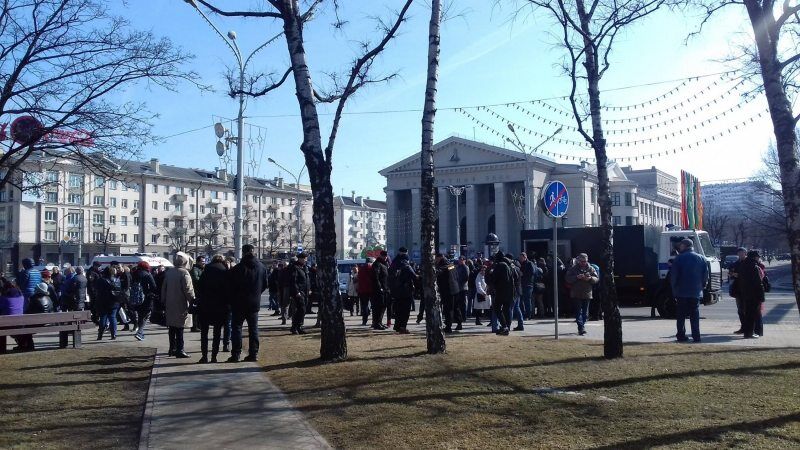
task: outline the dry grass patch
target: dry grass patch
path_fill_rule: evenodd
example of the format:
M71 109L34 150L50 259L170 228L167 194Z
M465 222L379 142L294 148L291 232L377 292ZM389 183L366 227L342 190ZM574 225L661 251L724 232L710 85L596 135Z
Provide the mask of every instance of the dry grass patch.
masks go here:
M335 364L318 364L319 335L293 336L277 330L267 333L262 362L269 376L335 448L638 448L663 447L686 448L750 447L779 449L800 447L800 349L752 349L702 345L657 344L627 345L624 360L606 361L596 356L602 354L601 343L581 340L554 340L531 337L482 335L454 335L448 341L448 355L426 356L424 336L356 331L348 333L349 360Z
M155 349L104 345L90 348L40 351L25 353L0 355L0 448L137 449L142 418Z

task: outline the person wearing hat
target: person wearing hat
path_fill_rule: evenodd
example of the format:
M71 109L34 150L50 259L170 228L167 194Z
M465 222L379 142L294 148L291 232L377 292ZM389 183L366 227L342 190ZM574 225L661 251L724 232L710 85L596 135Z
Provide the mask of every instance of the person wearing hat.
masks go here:
M739 267L747 257L747 249L743 247L737 248L737 254L738 260L730 264L728 268L728 276L730 281L729 288L729 295L736 300L737 311L740 322L740 328L733 333L735 334L743 334L744 326L745 323L744 310L739 292L739 283L737 282L738 278Z
M259 348L258 325L258 315L261 303L261 296L268 286L267 271L261 262L256 258L255 249L252 245L246 244L241 247L242 257L240 263L230 269L229 277L233 290L231 298L232 322L232 330L231 341L232 345L231 356L227 362L238 362L242 351L242 331L245 320L248 327L248 355L243 361L256 362Z
M35 314L50 313L54 312L54 304L52 299L49 294L51 287L46 282L41 282L36 287L33 294L30 298L26 312L26 314Z
M291 268L290 274L289 295L292 303L291 334L306 334L303 328L306 309L306 305L310 291L308 270L306 264L307 256L304 252L297 255L297 259Z
M494 316L499 320L499 327L496 334L508 336L511 322L511 313L513 305L514 293L514 275L510 260L508 260L502 252L498 251L494 258L494 263L491 270L486 278L487 283L490 287L492 291L492 308Z
M383 323L383 316L387 309L388 303L390 299L389 294L388 278L389 274L387 260L388 255L386 251L381 251L372 266L373 284L374 290L371 304L372 312L372 329L377 330L385 330L387 327Z
M160 296L165 308L165 322L169 329L169 349L168 356L173 356L177 358L190 358L185 351L184 340L184 328L191 325L192 320L189 311L189 306L195 302L195 292L189 271L193 262L190 256L183 252L177 252L173 259L174 266L166 270L161 287Z
M765 291L763 282L764 272L760 263L760 254L757 250L752 250L747 253L747 257L741 263L738 268L738 275L737 279L738 291L744 313L744 320L742 330L745 339L751 339L761 337L757 332L758 325L761 323L761 306L765 300Z
M694 252L692 239L683 239L678 246L679 253L675 258L671 270L671 283L672 293L677 302L677 318L676 322L677 330L676 338L680 342L688 341L685 326L685 318L689 316L693 342L701 342L699 319L699 305L703 297L703 291L708 281L709 275L708 268L705 258Z

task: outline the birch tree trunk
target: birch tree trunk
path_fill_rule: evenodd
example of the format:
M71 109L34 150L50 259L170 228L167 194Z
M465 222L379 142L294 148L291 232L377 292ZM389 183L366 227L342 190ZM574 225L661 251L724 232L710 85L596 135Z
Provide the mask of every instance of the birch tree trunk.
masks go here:
M421 257L423 292L426 311L426 327L427 349L429 354L445 353L446 344L442 328L442 320L439 299L436 290L436 276L434 264L434 254L435 242L434 229L436 210L434 191L434 157L433 144L440 47L441 0L432 0L432 9L429 30L428 65L424 107L422 119L421 170Z
M296 89L303 129L303 140L301 147L309 173L313 200L313 221L315 228L315 247L320 280L320 313L321 337L320 358L325 361L336 361L345 359L347 355L346 334L343 315L343 307L337 294L338 282L336 275L336 240L333 201L333 191L331 180L332 164L326 160L321 138L319 119L314 99L313 85L307 63L302 34L302 23L296 10L297 2L292 0L284 0L283 23Z
M770 2L770 8L766 8L757 0L743 0L754 32L758 55L758 61L775 137L786 221L786 226L791 254L793 287L799 311L800 309L800 170L797 157L798 147L797 136L795 131L796 121L793 115L792 106L782 82L782 65L779 59L778 48L778 41L780 30L776 23Z
M598 201L600 208L603 256L602 287L602 306L604 317L604 356L608 359L623 357L622 324L618 303L614 274L613 227L612 207L609 192L609 183L607 167L608 161L606 146L602 125L599 82L601 77L596 49L589 36L592 36L590 26L591 17L586 11L583 0L577 0L576 5L581 29L583 33L585 59L584 64L587 76L589 102L592 130L592 144L596 158L598 182Z

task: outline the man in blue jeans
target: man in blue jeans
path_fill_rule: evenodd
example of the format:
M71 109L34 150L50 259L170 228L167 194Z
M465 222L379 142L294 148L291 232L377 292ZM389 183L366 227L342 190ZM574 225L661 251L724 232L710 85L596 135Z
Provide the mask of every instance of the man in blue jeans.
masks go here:
M592 299L593 285L597 284L599 280L598 274L588 261L588 254L582 253L575 258L576 263L567 272L565 277L566 282L570 284L570 294L576 309L576 321L578 328L578 334L582 336L586 334L585 327L590 303Z
M693 242L689 239L683 239L679 245L679 255L675 257L671 268L670 279L673 294L677 302L677 330L676 339L680 342L688 341L685 326L685 319L689 315L693 341L701 342L699 323L699 304L703 297L703 290L707 283L709 274L706 259L693 251Z

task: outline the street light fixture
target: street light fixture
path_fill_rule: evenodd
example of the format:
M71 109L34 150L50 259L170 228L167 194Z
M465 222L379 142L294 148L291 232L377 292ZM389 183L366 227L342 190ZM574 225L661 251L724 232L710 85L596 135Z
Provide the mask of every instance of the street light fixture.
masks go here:
M458 257L461 253L461 235L460 218L459 209L460 197L464 192L468 186L458 186L449 185L447 188L451 194L455 196L456 202L456 232L457 250L454 254Z
M526 162L525 187L525 191L531 193L530 198L526 202L526 211L524 217L524 223L525 229L532 229L533 220L531 207L534 202L533 188L534 190L533 181L531 178L531 170L529 166L530 162L530 156L545 144L550 141L564 129L560 127L548 137L528 152L525 145L517 134L515 128L511 123L507 123L507 127L511 132L516 140L506 137L506 141L513 145L525 155Z
M281 36L282 32L262 44L249 54L247 58L243 58L236 41L237 35L235 31L227 31L227 37L218 29L198 6L194 0L185 0L185 2L195 9L215 32L228 46L236 58L239 68L239 83L238 96L239 106L237 118L237 135L235 139L237 144L237 156L236 161L237 169L235 190L236 194L236 200L234 234L235 257L240 261L243 236L243 209L244 189L243 118L245 104L244 85L244 77L247 66L254 55Z
M296 196L295 200L296 212L296 222L297 246L298 250L302 247L301 226L300 184L300 179L302 176L303 172L306 168L305 163L302 167L298 175L296 175L277 162L273 158L269 157L268 162L272 163L290 175L295 179Z

